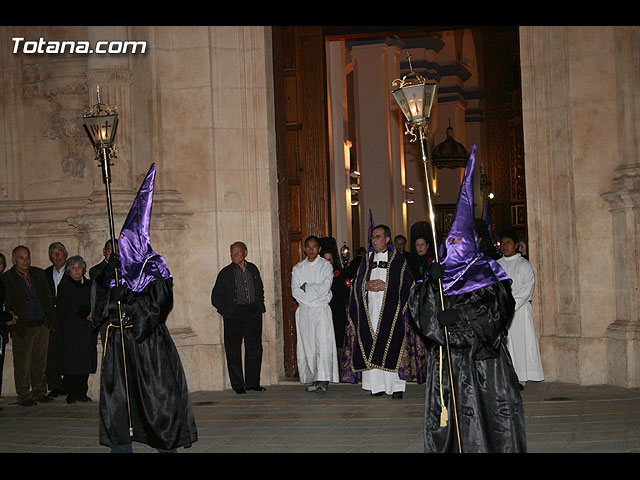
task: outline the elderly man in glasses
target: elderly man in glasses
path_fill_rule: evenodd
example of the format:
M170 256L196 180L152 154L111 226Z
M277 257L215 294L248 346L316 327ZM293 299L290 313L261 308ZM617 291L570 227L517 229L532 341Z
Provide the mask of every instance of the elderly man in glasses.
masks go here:
M401 399L406 388L406 381L424 383L424 348L409 320L407 306L410 292L414 281L404 255L398 253L391 243L390 229L385 225L379 225L372 229L370 237L371 245L367 261L362 262L352 286L350 298L347 331L344 353L342 381L354 383L361 379L363 389L368 390L375 396L389 395L394 399Z

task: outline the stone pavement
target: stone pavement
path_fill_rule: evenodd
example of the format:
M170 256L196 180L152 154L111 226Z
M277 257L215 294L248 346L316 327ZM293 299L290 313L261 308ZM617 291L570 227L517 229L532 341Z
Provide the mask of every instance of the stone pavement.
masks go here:
M389 397L372 397L358 385L330 385L327 394L309 393L298 382L285 382L267 387L266 391L239 395L230 390L215 392L194 392L191 397L200 439L189 449L179 449L183 453L421 453L423 446L422 428L424 405L423 385L408 384L403 400L393 400ZM528 384L523 393L527 430L528 452L533 453L640 452L640 389L628 389L611 386L581 386L559 383L541 382ZM0 453L108 453L108 449L98 444L98 403L68 405L60 397L51 403L28 407L19 406L13 397L6 397L0 403ZM135 443L135 453L152 453L154 449Z

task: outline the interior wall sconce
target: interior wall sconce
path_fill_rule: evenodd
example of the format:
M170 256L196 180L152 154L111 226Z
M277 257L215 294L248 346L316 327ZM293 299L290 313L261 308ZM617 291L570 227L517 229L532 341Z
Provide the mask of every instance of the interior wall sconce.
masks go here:
M403 190L404 202L408 204L412 204L415 203L414 199L409 196L409 195L413 195L415 193L415 189L413 187L407 186L403 186Z
M356 207L359 203L357 195L360 188L359 180L361 175L359 171L355 170L350 170L349 175L351 182L349 186L351 197L351 205Z

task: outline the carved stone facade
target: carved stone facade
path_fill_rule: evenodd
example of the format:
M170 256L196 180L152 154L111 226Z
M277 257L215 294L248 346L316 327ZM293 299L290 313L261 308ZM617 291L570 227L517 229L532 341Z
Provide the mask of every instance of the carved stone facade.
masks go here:
M587 384L607 383L629 387L640 387L639 310L638 284L639 278L639 175L640 105L639 85L640 27L577 27L524 27L520 28L529 250L537 281L534 309L541 346L545 376L548 380Z
M222 320L210 304L210 293L218 271L230 262L229 245L238 239L248 243L250 260L258 265L265 281L267 313L264 318L263 340L264 352L263 381L266 386L277 381L279 364L276 333L279 292L279 253L273 113L273 83L270 27L197 27L143 26L5 27L0 27L1 76L2 100L0 107L0 246L11 268L11 250L20 243L31 247L33 266L48 267L47 246L54 241L64 242L70 254L82 255L90 267L101 260L102 247L109 234L103 177L82 124L83 109L96 103L96 91L99 84L102 102L119 107L120 119L116 140L117 156L112 167L112 191L116 231L120 229L142 179L154 161L158 167L151 225L151 246L165 257L174 278L175 304L167 323L178 347L191 390L217 390L228 386L222 332ZM94 47L98 41L145 41L147 51L127 54L37 53L14 52L13 39L88 42ZM12 356L10 343L3 376L3 395L14 393ZM97 399L97 375L91 375L90 395Z

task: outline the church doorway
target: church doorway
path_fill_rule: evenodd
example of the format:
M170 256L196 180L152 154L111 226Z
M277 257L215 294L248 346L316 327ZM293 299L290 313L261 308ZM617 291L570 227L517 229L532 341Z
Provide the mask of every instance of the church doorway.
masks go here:
M520 82L518 27L430 28L419 27L275 26L273 30L274 79L281 257L283 378L297 377L296 360L295 302L290 294L290 270L303 256L302 241L310 234L335 237L338 246L347 245L352 253L360 246L366 246L368 211L376 211L376 223L390 223L394 231L408 236L414 223L427 219L424 192L424 178L416 161L416 147L399 131L391 134L387 143L399 153L377 158L366 150L370 143L364 123L362 106L367 99L362 80L362 71L372 50L397 49L399 74L408 71L407 52L411 53L412 65L439 83L430 149L440 156L436 176L441 189L436 201L436 231L445 236L457 195L456 172L459 160L455 155L448 164L446 142L450 137L468 151L471 141L477 144L480 161L476 171L478 214L482 211L484 200L488 203L493 233L513 226L526 241L526 196ZM403 168L389 171L396 184L391 186L382 206L375 195L366 192L367 174L386 162ZM388 95L390 84L384 82L374 97ZM360 192L351 196L353 183Z

